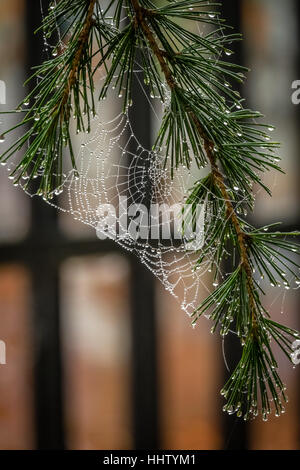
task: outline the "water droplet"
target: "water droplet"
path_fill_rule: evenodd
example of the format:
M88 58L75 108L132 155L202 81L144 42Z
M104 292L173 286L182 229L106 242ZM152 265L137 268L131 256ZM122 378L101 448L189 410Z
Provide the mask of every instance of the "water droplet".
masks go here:
M227 411L229 415L231 415L235 413L235 410L233 406L231 406Z
M6 142L5 141L5 137L2 133L0 136L0 143Z

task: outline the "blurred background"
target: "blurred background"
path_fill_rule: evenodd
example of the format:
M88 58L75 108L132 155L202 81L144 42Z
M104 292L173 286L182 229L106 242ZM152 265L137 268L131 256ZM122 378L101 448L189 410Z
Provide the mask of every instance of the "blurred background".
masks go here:
M5 171L0 170L0 339L6 343L7 365L0 365L0 449L262 449L300 449L300 388L299 371L281 360L281 372L288 387L289 403L283 416L265 423L259 420L249 424L221 412L223 404L219 391L226 375L220 338L210 335L210 324L206 319L195 331L176 302L138 261L110 242L97 240L94 230L73 221L71 216L57 212L38 199L26 196L21 189L13 187ZM291 104L292 82L300 78L299 44L300 6L298 0L223 0L223 14L236 29L243 32L245 40L237 46L235 60L251 68L243 92L252 108L261 110L276 128L275 139L282 142L283 165L287 175L267 175L266 181L273 191L272 199L261 193L257 195L255 223L267 224L281 219L285 230L300 228L298 153L300 142L300 106ZM0 0L0 77L7 85L7 108L13 109L24 96L25 90L21 85L29 73L30 67L40 61L41 42L32 32L40 21L40 1ZM272 316L299 329L299 294L294 290L284 293L269 291L267 299ZM142 106L136 106L134 118L141 123L141 139L148 142L151 131L151 113ZM229 337L224 346L226 356L236 358L240 351Z

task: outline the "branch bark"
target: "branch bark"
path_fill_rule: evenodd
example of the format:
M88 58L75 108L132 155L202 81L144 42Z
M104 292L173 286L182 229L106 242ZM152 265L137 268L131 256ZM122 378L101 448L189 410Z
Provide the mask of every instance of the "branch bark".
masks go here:
M64 107L68 100L70 92L73 86L76 81L76 77L82 56L85 44L88 39L89 35L93 22L93 14L95 5L97 0L91 0L84 23L83 28L79 36L78 41L78 48L73 60L72 67L69 76L66 88L65 88L61 102L61 113L64 113Z

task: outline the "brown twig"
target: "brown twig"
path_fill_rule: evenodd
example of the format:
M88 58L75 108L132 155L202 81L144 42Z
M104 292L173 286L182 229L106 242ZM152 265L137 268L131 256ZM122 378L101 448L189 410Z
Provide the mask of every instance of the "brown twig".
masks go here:
M77 50L72 63L72 67L69 75L67 84L65 89L63 93L62 99L60 103L61 113L61 117L64 113L64 108L69 98L70 92L73 86L76 81L76 77L82 56L85 44L88 39L91 28L93 24L93 15L95 4L97 0L91 0L90 3L82 30L79 36L78 41Z

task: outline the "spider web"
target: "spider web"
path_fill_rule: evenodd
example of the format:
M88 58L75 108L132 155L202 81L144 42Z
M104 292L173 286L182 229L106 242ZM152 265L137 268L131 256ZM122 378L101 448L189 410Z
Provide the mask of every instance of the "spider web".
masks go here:
M143 147L136 136L128 113L119 112L115 97L109 97L105 103L99 102L97 113L92 122L92 132L84 137L77 135L73 138L78 141L77 170L65 168L64 183L56 192L59 201L50 203L70 214L76 219L94 228L99 239L110 238L127 250L137 255L141 262L161 281L163 285L180 303L183 310L190 316L197 307L203 290L210 291L206 282L202 282L203 275L212 270L213 251L196 270L196 263L204 243L204 222L213 217L208 204L198 207L197 230L182 230L183 218L182 212L187 208L185 201L195 181L207 173L206 169L190 168L179 168L171 179L171 168L165 162L165 154Z

